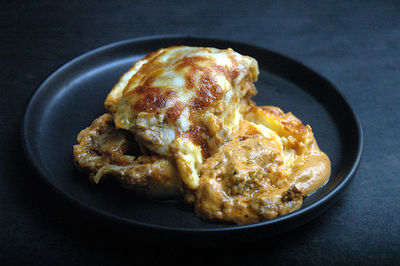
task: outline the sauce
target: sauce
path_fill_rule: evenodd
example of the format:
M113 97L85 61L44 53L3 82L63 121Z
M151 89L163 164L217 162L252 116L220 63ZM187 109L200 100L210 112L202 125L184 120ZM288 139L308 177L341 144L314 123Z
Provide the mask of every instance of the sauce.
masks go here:
M196 192L195 211L201 217L211 220L220 220L240 224L247 224L275 218L292 212L300 208L304 197L312 193L328 181L330 173L330 161L326 154L320 151L313 136L307 151L302 154L297 154L289 144L283 144L275 133L269 135L263 134L251 123L244 120L235 138L221 147L219 151L206 160L202 167L199 187Z

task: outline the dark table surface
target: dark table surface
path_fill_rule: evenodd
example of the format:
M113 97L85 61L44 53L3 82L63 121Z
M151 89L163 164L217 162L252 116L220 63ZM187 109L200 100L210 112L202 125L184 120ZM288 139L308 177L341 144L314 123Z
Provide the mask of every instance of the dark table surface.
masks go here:
M0 265L71 265L157 264L168 262L203 263L215 262L258 265L270 262L277 264L398 264L400 241L399 175L400 155L400 5L398 1L320 1L311 4L304 1L132 1L39 1L2 1L0 23L1 40L0 119ZM20 125L28 99L48 75L67 62L83 53L106 44L130 38L162 34L180 34L222 38L250 43L279 52L303 63L329 79L346 97L360 118L364 132L364 154L358 173L337 202L327 212L305 225L275 237L256 241L200 246L182 245L168 241L147 242L103 224L98 217L87 217L59 197L40 181L26 160L21 146Z

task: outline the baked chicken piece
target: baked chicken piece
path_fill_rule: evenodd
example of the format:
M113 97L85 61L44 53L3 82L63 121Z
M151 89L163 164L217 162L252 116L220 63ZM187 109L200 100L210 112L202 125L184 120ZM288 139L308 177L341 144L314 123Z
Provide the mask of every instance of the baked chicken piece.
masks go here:
M139 61L126 73L112 90L105 101L105 107L113 116L116 127L131 131L142 148L170 158L176 163L180 178L188 189L196 190L199 182L198 172L204 159L217 151L221 144L230 139L231 131L241 122L240 105L245 105L256 92L253 82L257 80L258 72L257 62L253 58L241 55L230 49L222 50L211 48L176 46L154 52Z
M121 130L115 128L111 114L104 114L92 122L91 126L81 131L77 138L78 144L73 146L73 151L76 164L82 170L89 173L90 178L94 183L98 183L103 176L109 176L113 177L119 181L125 186L133 189L153 198L177 198L181 196L182 188L180 180L178 179L175 165L168 158L158 155L148 155L134 156L138 149L137 144L129 131Z

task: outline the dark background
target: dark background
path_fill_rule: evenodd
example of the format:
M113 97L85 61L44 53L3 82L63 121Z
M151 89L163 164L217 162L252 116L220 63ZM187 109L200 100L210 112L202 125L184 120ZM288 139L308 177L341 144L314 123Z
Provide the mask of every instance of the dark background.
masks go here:
M1 41L0 76L0 265L39 265L113 265L121 263L137 264L185 263L190 264L194 262L206 264L212 262L259 265L268 263L283 264L395 264L399 262L400 232L399 181L400 149L400 1L315 1L304 3L300 1L137 1L42 1L1 1L0 32ZM83 53L106 44L130 38L161 34L180 34L231 39L261 46L286 55L303 63L329 79L346 97L360 118L364 132L364 155L357 175L337 202L325 213L308 224L273 238L256 241L196 246L173 244L168 239L150 242L106 225L96 217L88 217L60 198L41 182L25 159L20 140L20 125L26 105L31 95L46 77L62 65Z

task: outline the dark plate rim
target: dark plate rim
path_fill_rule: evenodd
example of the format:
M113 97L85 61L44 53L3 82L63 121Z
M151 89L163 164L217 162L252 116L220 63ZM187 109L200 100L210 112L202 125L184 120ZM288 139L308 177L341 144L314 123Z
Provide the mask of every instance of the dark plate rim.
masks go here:
M60 67L48 76L32 94L26 106L25 111L20 130L23 149L29 162L36 172L41 178L54 192L74 205L91 212L92 214L99 215L113 222L117 221L127 224L151 229L164 231L199 232L222 232L256 228L279 223L290 220L307 214L320 206L324 205L340 193L348 184L354 176L361 161L363 150L363 133L360 121L353 109L344 95L328 80L309 67L289 57L263 47L234 40L188 35L155 35L128 39L115 42L96 48L80 55ZM330 86L336 92L348 109L354 122L358 139L357 146L356 157L352 164L350 169L341 182L331 191L325 196L308 206L287 215L270 220L257 223L242 225L233 225L228 227L206 228L187 228L158 225L137 221L116 215L110 213L92 206L66 193L49 179L46 170L42 167L30 145L28 133L29 118L32 107L39 94L50 80L79 60L100 52L117 46L145 41L161 41L164 39L188 39L206 41L213 41L230 43L241 46L252 47L258 49L265 50L282 58L289 62L297 64Z

